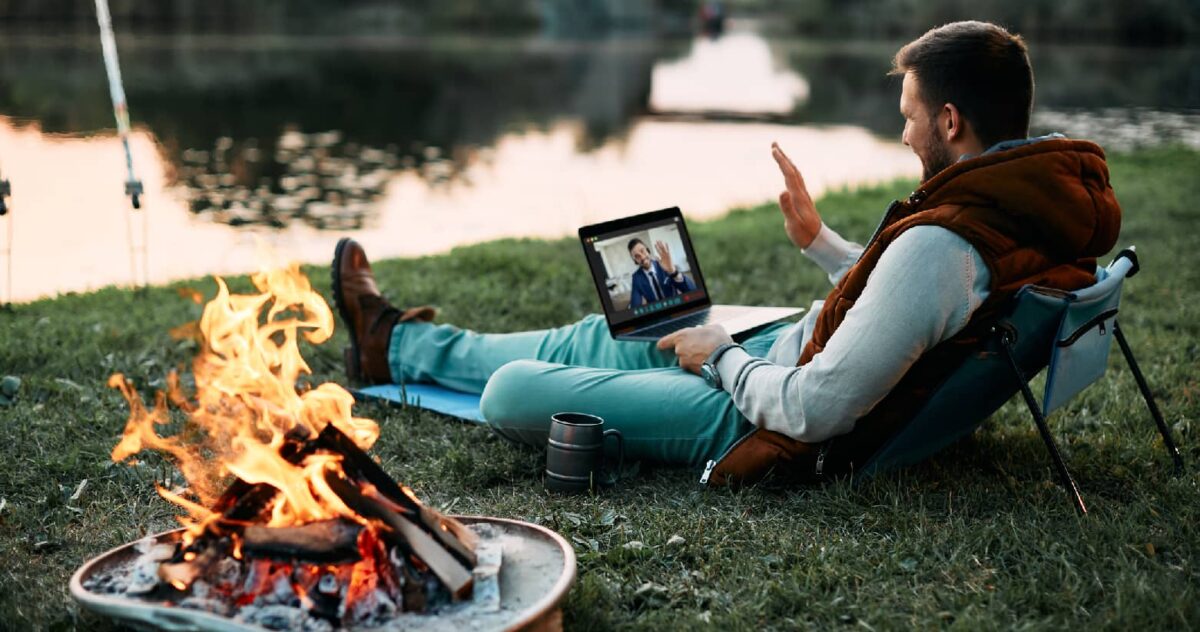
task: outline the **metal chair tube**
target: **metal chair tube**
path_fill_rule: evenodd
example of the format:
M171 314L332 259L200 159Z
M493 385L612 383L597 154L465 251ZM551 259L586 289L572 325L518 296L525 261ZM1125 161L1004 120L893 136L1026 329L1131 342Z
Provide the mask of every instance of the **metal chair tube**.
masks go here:
M1140 392L1143 397L1163 439L1164 444L1174 463L1176 476L1181 474L1184 466L1181 455L1164 420L1141 370L1135 359L1130 347L1117 321L1114 319L1113 326L1114 335L1131 370Z
M1087 510L1077 486L1050 432L1041 410L1012 352L1012 347L1015 343L1014 332L1010 328L1000 327L1000 332L1002 347L1019 385L1026 404L1034 419L1040 434L1051 456L1063 485L1071 496L1075 507L1081 515L1086 515Z

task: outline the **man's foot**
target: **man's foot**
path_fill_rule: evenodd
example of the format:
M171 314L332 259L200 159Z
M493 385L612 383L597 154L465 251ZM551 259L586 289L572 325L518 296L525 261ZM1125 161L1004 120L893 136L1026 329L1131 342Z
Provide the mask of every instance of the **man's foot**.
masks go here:
M342 238L336 245L331 271L334 302L339 314L349 331L350 345L344 352L348 377L355 381L371 383L387 383L392 381L388 361L388 351L392 330L397 323L411 321L431 321L437 312L433 307L426 306L404 310L396 309L381 295L375 282L369 262L361 245L351 238Z

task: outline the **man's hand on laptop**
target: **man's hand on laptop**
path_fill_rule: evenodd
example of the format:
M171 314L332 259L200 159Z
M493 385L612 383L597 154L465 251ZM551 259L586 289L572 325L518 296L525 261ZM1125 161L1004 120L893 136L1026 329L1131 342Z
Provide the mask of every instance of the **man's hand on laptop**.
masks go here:
M704 362L720 344L733 342L732 337L719 325L715 324L701 327L691 327L680 330L660 339L657 344L658 349L662 350L673 349L678 358L682 368L692 373L699 374L701 366Z
M808 192L803 178L799 171L777 143L772 143L772 154L784 177L786 190L779 195L779 204L785 220L785 230L790 240L799 248L807 248L819 233L822 223L811 197Z

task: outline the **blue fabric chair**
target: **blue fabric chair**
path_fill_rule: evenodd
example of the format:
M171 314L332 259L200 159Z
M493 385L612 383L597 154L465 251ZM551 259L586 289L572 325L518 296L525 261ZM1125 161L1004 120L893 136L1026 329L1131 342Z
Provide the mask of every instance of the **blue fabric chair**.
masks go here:
M1116 339L1178 471L1182 470L1182 459L1116 319L1123 282L1140 270L1133 247L1121 252L1107 268L1097 268L1095 285L1072 293L1035 286L1024 286L1015 298L1011 312L992 327L993 336L938 387L912 422L885 444L863 467L863 475L919 462L970 433L1020 390L1061 478L1080 513L1086 513L1086 506L1047 426L1045 417L1102 376L1105 370L1112 339ZM1027 382L1046 366L1049 370L1040 407Z

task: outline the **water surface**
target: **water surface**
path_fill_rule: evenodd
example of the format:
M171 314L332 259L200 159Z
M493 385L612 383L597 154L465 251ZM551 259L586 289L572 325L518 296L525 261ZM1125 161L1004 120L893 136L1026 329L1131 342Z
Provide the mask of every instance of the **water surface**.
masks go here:
M255 234L289 258L326 263L336 239L349 233L364 242L374 257L426 254L500 237L554 237L571 234L582 224L678 204L690 218L705 218L774 198L781 185L767 148L777 140L794 156L816 195L830 187L919 175L916 157L899 143L898 83L885 75L896 42L817 43L795 39L770 39L744 28L720 38L664 41L641 37L578 41L531 38L132 37L118 39L135 132L132 140L137 170L147 189L143 210L133 214L123 193L123 156L115 136L97 39L27 36L0 39L0 172L13 182L12 212L0 226L14 235L12 288L0 286L0 297L19 301L143 278L156 282L213 273L246 272L256 266ZM1200 144L1198 55L1191 50L1132 51L1102 47L1065 48L1033 45L1039 92L1035 131L1058 130L1100 138L1119 147L1166 141ZM146 270L129 246L138 247L146 237Z

